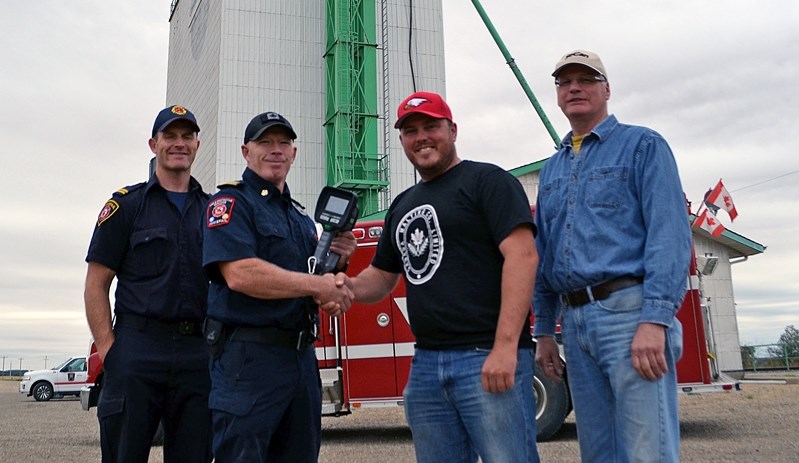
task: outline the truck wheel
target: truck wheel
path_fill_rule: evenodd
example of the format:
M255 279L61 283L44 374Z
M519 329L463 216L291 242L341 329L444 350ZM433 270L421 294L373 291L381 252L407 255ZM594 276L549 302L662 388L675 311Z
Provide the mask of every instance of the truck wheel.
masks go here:
M53 387L48 383L43 381L37 383L33 386L32 393L36 401L49 401L53 396Z
M536 403L536 419L537 441L545 441L549 439L559 430L570 410L570 401L566 384L565 379L560 382L556 382L546 377L540 369L536 362L535 365L535 372L533 380L533 386Z

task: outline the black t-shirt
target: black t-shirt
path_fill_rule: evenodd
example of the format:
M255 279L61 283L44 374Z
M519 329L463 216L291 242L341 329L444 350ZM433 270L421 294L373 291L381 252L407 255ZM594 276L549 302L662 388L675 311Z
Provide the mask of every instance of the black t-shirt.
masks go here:
M518 180L504 170L494 165L463 160L438 178L415 185L397 196L387 213L384 231L372 264L379 269L394 273L403 273L406 283L409 321L419 348L436 349L492 348L501 304L501 285L503 258L498 246L518 225L527 225L534 229L533 220L528 200ZM520 346L532 346L529 327L526 323L520 333Z

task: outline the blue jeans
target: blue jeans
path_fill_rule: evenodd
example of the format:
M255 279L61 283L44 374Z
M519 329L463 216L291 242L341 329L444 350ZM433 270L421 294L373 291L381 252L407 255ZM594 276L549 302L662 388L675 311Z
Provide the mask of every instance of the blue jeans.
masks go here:
M657 381L650 381L641 377L632 367L631 344L639 322L643 300L642 286L638 285L611 293L609 298L577 307L563 308L562 336L568 372L568 380L574 407L582 462L678 462L680 445L676 369L675 363L682 353L682 326L676 318L666 332L665 355L669 372Z
M483 349L442 351L416 349L408 382L404 391L406 417L412 432L417 461L421 463L459 462L476 462L479 455L484 463L523 463L539 461L536 445L535 406L532 385L533 358L532 349L519 349L514 389L501 393L488 393L482 388L481 369L490 351Z

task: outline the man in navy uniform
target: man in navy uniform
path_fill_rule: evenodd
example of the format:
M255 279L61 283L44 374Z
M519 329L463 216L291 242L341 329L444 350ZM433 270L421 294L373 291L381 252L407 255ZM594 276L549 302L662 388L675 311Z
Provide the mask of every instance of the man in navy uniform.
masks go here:
M103 385L98 407L103 462L147 462L152 439L161 420L164 424L164 462L210 462L210 413L207 406L209 388L208 353L202 337L202 323L206 314L208 284L201 265L203 212L208 196L189 173L200 143L198 137L199 127L193 114L182 106L174 105L163 109L155 120L149 145L156 158L156 169L149 181L120 189L106 203L100 213L86 258L88 265L84 294L87 319L104 367ZM113 329L109 293L113 279L117 278Z
M315 339L318 301L326 301L332 315L339 315L351 304L352 292L336 282L332 274L318 275L308 274L308 258L313 256L317 241L315 225L302 206L292 199L286 178L297 154L296 134L288 120L274 112L266 112L252 119L245 131L242 153L247 165L241 181L223 185L218 193L212 197L207 208L203 263L210 278L208 338L215 346L211 368L212 389L210 396L214 434L213 451L216 462L317 462L321 440L321 386L313 343ZM337 272L342 270L356 245L352 232L346 232L333 239L331 250L341 256Z

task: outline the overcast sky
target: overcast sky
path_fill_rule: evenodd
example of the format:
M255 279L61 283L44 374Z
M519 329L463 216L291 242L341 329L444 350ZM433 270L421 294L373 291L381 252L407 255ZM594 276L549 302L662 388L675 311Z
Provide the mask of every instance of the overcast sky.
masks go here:
M555 102L551 71L559 56L578 47L597 51L605 63L611 85L610 110L623 122L652 126L668 140L675 152L685 191L696 206L705 191L723 177L740 214L733 225L724 214L720 219L736 232L768 247L766 252L732 268L741 343L750 345L776 342L788 324L799 326L799 217L795 208L799 192L799 160L795 139L799 98L799 4L795 0L749 1L575 1L483 0L483 5L561 138L569 126ZM87 351L90 341L82 300L86 250L99 209L114 190L145 179L150 152L146 144L155 114L165 106L170 1L112 2L97 0L41 0L5 3L0 21L0 133L3 167L0 171L0 187L7 202L0 226L0 357L5 357L5 368L40 368ZM509 169L550 156L554 145L469 0L443 0L447 71L447 97L459 127L458 147L461 158L490 161Z

